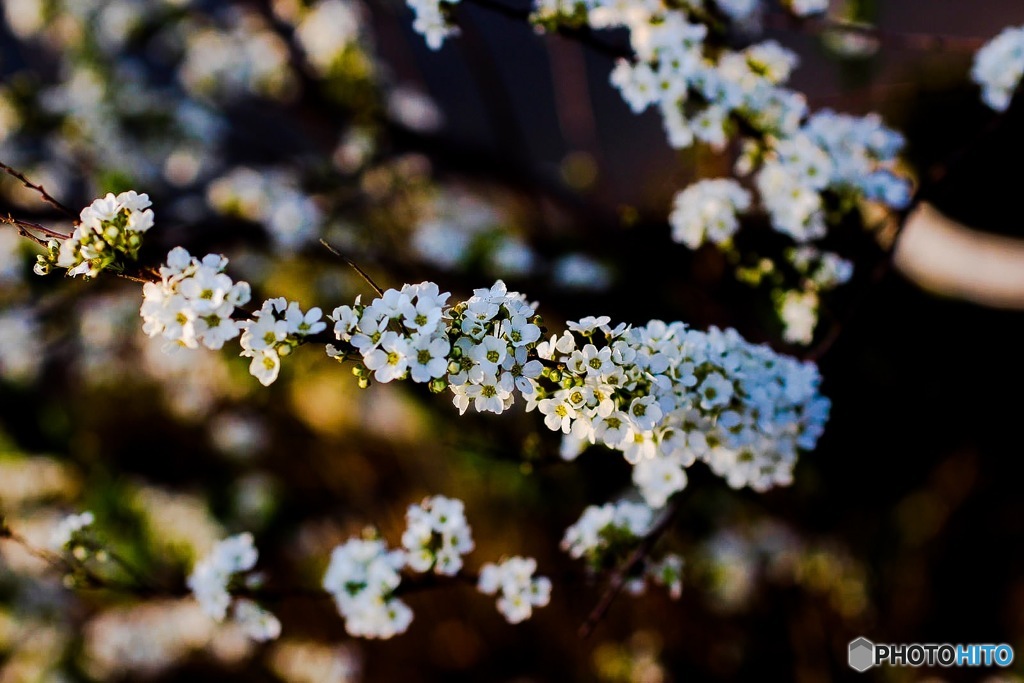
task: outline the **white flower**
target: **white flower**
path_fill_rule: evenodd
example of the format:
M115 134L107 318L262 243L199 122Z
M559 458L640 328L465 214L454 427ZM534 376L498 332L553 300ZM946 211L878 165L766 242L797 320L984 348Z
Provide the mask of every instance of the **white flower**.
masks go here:
M410 374L413 381L420 383L429 382L433 379L443 377L447 371L448 363L447 355L450 350L450 345L447 339L443 337L433 338L423 335L413 342L409 351L410 359Z
M250 286L244 282L234 282L223 272L228 260L220 255L209 254L201 261L189 255L187 251L179 247L169 252L167 264L160 268L161 281L157 283L146 283L143 288L144 299L140 311L144 321L143 330L150 337L161 336L171 342L191 348L201 345L211 349L221 349L225 342L238 336L244 326L232 318L235 308L249 302Z
M670 458L659 457L641 460L634 466L633 475L633 480L640 490L648 504L656 508L663 507L673 494L685 488L687 481L687 477L681 466Z
M253 544L253 536L248 533L242 533L225 539L217 543L209 554L196 564L187 581L188 586L204 611L216 621L224 621L231 599L228 587L235 575L252 569L257 562L258 553ZM242 607L243 616L249 618L253 616L251 607ZM271 627L267 625L264 630L264 635Z
M90 278L95 277L103 270L115 265L120 266L136 259L142 243L142 235L154 225L154 217L148 196L129 191L116 196L109 193L104 197L95 200L80 212L80 219L71 236L60 241L59 248L38 257L36 272L43 275L54 266L68 269L69 276L85 275Z
M673 210L669 218L673 231L672 238L694 250L706 241L721 245L731 238L740 226L736 214L750 208L751 195L732 179L700 180L676 195Z
M407 528L402 537L402 545L408 551L407 563L414 571L425 572L432 568L436 573L453 576L462 568L461 556L471 551L474 547L470 528L467 522L462 501L435 495L420 505L410 506L407 512Z
M807 292L789 291L784 294L778 307L778 314L784 325L783 337L787 342L805 345L811 343L818 318L818 310L819 302L818 295L812 291Z
M256 641L261 642L277 639L281 632L281 624L275 615L248 599L237 599L234 606L234 619L246 635Z
M574 558L586 556L599 559L600 553L608 548L611 539L621 539L625 537L640 538L649 530L654 511L647 504L619 501L618 503L587 507L578 521L567 529L560 546Z
M550 600L551 582L545 577L533 577L537 567L535 559L517 556L506 559L499 564L487 563L481 569L478 581L478 591L490 595L500 593L496 606L509 623L519 623L532 616L533 608L547 605Z
M345 620L346 629L351 635L372 638L389 638L406 631L413 617L412 610L393 594L402 580L399 572L405 563L405 554L399 551L389 552L382 540L351 539L332 551L330 563L323 579L323 586L334 598L340 614Z
M363 356L363 362L369 370L374 371L374 377L378 382L386 383L403 377L408 370L411 350L407 339L390 330L383 333L380 340L380 346L371 350Z

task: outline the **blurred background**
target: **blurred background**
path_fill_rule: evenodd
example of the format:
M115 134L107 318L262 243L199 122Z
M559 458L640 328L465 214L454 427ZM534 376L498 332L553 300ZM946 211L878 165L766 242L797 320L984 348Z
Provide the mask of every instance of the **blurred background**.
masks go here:
M675 153L666 145L657 114L633 115L608 83L611 56L467 2L456 11L463 35L432 53L411 30L411 12L399 1L4 0L0 17L0 158L75 208L110 190L149 192L157 218L141 259L156 265L173 246L228 255L232 277L252 282L255 298L280 295L329 310L371 290L317 240L333 243L386 287L432 279L459 298L499 277L537 302L550 330L589 314L641 325L652 318L737 328L746 338L818 360L834 410L823 440L797 466L794 486L763 494L734 490L695 465L674 526L658 546L686 557L684 596L674 603L663 592L618 599L590 639L575 635L604 588L557 549L562 533L585 508L627 493L630 467L619 456L595 447L570 464L558 459L558 439L532 414L458 416L448 397L393 383L359 391L347 367L330 362L317 348L299 348L271 388L261 388L231 351L168 353L141 333L138 286L112 277L89 282L30 274L36 246L0 229L0 512L11 527L41 545L65 513L92 510L98 538L164 585L180 584L195 560L226 534L252 530L271 585L317 587L332 547L371 524L397 545L406 506L434 493L463 498L477 545L470 569L506 554L532 555L554 583L553 601L522 626L508 626L488 598L460 585L408 597L416 616L409 632L384 643L351 639L330 600L292 595L269 605L284 623L281 640L260 646L203 616L193 601L64 590L60 576L12 542L0 543L0 681L594 681L650 683L691 680L1021 680L1024 664L1006 671L887 669L856 675L846 665L847 642L862 635L876 642L1007 642L1024 653L1024 453L1020 447L1021 312L991 309L922 291L888 266L888 236L845 225L836 238L857 267L852 281L828 296L810 348L785 345L768 291L738 282L723 253L671 243L666 218L674 193L696 178L728 174L733 157L701 148ZM906 163L926 200L975 231L1019 237L1023 103L998 116L984 107L968 77L973 49L1024 15L1017 0L833 2L834 15L877 23L880 39L814 35L765 14L763 33L800 53L793 84L812 104L854 114L877 111L907 138ZM0 178L0 212L69 232L70 224L10 178ZM754 219L743 235L762 254L781 248ZM924 49L904 34L943 35L955 39Z

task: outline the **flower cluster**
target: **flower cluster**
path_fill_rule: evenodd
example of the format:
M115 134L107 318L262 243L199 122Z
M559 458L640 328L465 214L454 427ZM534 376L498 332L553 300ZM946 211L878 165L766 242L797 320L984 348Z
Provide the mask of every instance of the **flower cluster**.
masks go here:
M668 553L659 561L648 563L645 572L645 576L656 584L663 586L668 592L671 599L677 600L681 597L683 585L683 568L685 563L682 557L676 554Z
M350 635L385 639L406 632L413 618L413 611L398 597L403 568L418 573L432 572L446 576L456 576L462 568L462 556L473 549L472 533L465 516L463 501L435 495L419 505L411 505L406 514L407 527L402 536L403 549L389 550L385 541L375 536L361 539L353 538L333 550L330 563L323 579L323 588L333 596ZM550 594L550 582L544 578L531 578L537 567L534 559L514 558L500 567L485 564L480 576L479 590L492 595L501 587L504 595L497 606L513 624L530 617L532 607L546 605Z
M282 358L290 354L307 336L316 334L326 329L326 323L321 320L322 311L315 307L304 313L296 302L289 302L282 296L264 302L260 310L253 313L254 319L239 322L238 327L243 330L240 341L242 349L241 355L252 359L250 363L250 372L264 387L272 384L279 375Z
M560 546L574 558L585 558L590 571L599 571L620 565L638 545L652 527L653 509L646 504L621 501L600 506L588 506L578 521L567 529ZM648 557L631 568L625 587L631 594L638 595L644 592L649 581L665 586L674 600L680 596L682 587L682 558L674 554L666 554L661 560L653 561Z
M477 289L470 299L447 308L448 295L430 281L387 291L367 305L338 306L330 316L339 345L327 345L327 353L341 361L358 354L363 362L354 368L362 386L409 377L437 392L450 388L460 414L472 406L479 412L502 413L512 405L517 391L527 398L526 410L540 410L549 429L564 433L563 456L571 459L591 443L621 451L634 468L633 478L648 504L658 508L687 484L684 468L701 459L734 487L750 486L758 490L789 483L799 449L812 449L826 422L830 403L818 393L819 374L815 365L779 355L767 347L750 345L735 330L699 332L681 323L649 322L645 327L609 326L610 318L588 318L569 325L569 331L542 342L539 316L521 293L510 292L500 280L488 289ZM145 331L195 347L200 341L215 349L242 330L242 354L253 358L249 371L267 386L277 378L282 358L304 339L326 328L317 307L304 314L298 305L280 298L267 301L253 319L236 324L228 318L235 304L248 298L248 286L222 275L225 258L211 255L201 263L179 248L169 254L169 265L161 269L162 284L146 284Z
M585 557L593 563L599 565L605 553L611 548L623 542L630 542L640 538L648 531L652 521L653 511L648 505L626 501L621 501L600 506L588 506L578 521L567 529L561 544L563 550L567 551L571 557L579 559Z
M336 338L355 349L362 357L361 386L369 385L369 372L376 381L384 383L411 376L414 382L432 384L447 373L450 346L443 317L445 304L450 294L440 292L436 284L424 282L418 285L406 285L400 290L389 289L365 307L358 298L353 307L341 306L335 309L330 317L335 323L334 330ZM330 354L343 359L343 355L332 346L327 350Z
M344 618L347 632L354 636L386 639L405 632L413 618L412 610L394 594L401 581L401 570L406 563L403 551L389 551L382 539L350 539L333 550L328 568L323 578L323 586L334 598L339 612Z
M458 573L463 565L462 556L474 549L471 531L464 513L463 501L435 495L419 505L411 505L406 513L407 527L402 536L402 544L407 553L406 560L410 569L417 572L426 572L432 569L438 574L452 576Z
M150 337L160 336L167 340L189 348L197 348L200 344L211 349L221 349L225 342L239 336L242 326L232 318L236 308L247 303L251 297L249 284L243 281L235 283L224 273L228 260L221 255L211 254L199 260L179 246L169 252L166 264L159 269L160 282L148 282L143 287L144 298L140 314L144 320L143 331Z
M125 259L136 260L143 236L154 225L154 215L148 195L127 191L116 196L109 192L104 198L97 199L81 211L79 220L72 235L64 240L51 240L48 245L48 252L38 256L34 271L41 276L49 273L53 267L66 268L71 276L83 275L92 279L105 269L123 269Z
M427 44L432 50L438 50L446 38L457 34L457 28L451 25L446 18L447 8L458 3L458 0L407 0L407 3L416 15L413 25L414 30L424 36Z
M775 229L801 243L823 237L827 233L822 192L829 190L840 194L849 193L896 208L904 208L909 201L911 190L907 181L894 172L897 155L904 143L902 136L884 126L876 114L860 118L823 110L810 118L797 134L776 144L755 179L764 205Z
M688 329L684 324L653 321L642 327L609 326L610 318L589 318L569 325L570 331L542 342L534 311L520 294L507 292L500 280L493 288L477 290L470 300L446 309L432 282L389 291L368 306L340 307L333 314L336 338L361 352L365 366L381 382L407 376L413 366L411 345L417 344L421 374L415 381L428 382L437 390L450 386L461 413L471 404L479 411L502 412L513 403L516 389L527 398L527 410L540 410L547 428L564 433L563 455L571 459L590 443L621 451L634 468L633 477L648 504L658 508L687 484L684 468L701 459L734 487L749 486L759 490L790 481L798 450L813 448L827 418L830 403L818 393L819 376L815 365L780 356L765 346L750 345L735 330L702 332ZM450 347L449 361L442 372L442 354ZM347 353L332 347L328 353L342 359ZM428 332L416 332L416 325L423 325Z
M548 428L564 432L563 457L573 458L588 445L598 443L621 452L633 466L633 479L649 506L660 507L687 483L685 468L700 459L733 487L751 486L755 491L790 482L798 449L812 448L824 427L830 404L817 390L820 379L816 366L777 354L768 347L749 344L734 330L701 332L687 328L685 324L653 321L640 328L609 327L607 316L568 324L571 331L538 346L539 356L557 363L557 369L547 370L528 406L542 411Z
M1007 27L997 36L987 43L976 53L971 74L973 79L982 89L982 98L986 105L997 111L1003 111L1007 109L1024 73L1024 27Z
M363 362L356 370L362 387L368 385L370 376L381 383L411 377L414 382L429 383L435 392L449 387L455 395L453 401L462 414L472 405L477 412L501 413L513 404L515 389L527 395L533 391L532 379L540 375L542 364L529 358L541 335L534 309L520 293L509 292L500 280L489 289L477 289L471 298L452 307L444 307L450 294L440 293L436 284L427 282L388 290L368 305L340 306L331 314L336 338L359 353ZM331 345L327 353L343 361L347 353Z
M631 57L618 60L609 78L633 111L638 114L651 107L659 110L670 146L683 149L699 141L720 151L734 134L742 140L744 150L735 170L742 175L755 174L753 182L774 229L801 244L825 237L833 194L840 196L839 211L846 214L862 199L900 210L910 201L910 183L896 172L896 156L903 144L902 137L882 125L877 114L861 118L839 115L827 110L810 117L804 96L784 86L798 62L795 54L770 39L736 50L728 44L729 22L754 27L760 6L759 0L715 0L712 7L702 2L672 3L661 0L627 3L616 0L537 0L531 21L543 29L586 26L594 30L625 29L629 37ZM750 208L751 194L732 181L715 180L678 193L670 220L674 239L694 248L708 241L725 247L738 227L736 212ZM804 16L828 10L828 0L788 0L782 3L793 14ZM1004 87L1015 86L1021 72L1008 76L989 65L989 82L1001 77ZM783 293L792 302L801 296L807 305L818 295L800 291ZM1004 62L1012 49L1005 46L990 62Z
M833 252L823 252L810 244L786 250L785 256L802 278L800 286L794 289L774 291L776 313L783 326L783 339L790 343L805 345L811 343L819 317L820 295L845 283L852 277L853 264Z
M247 532L219 541L208 555L196 564L187 581L188 586L206 614L219 622L225 619L232 600L229 588L236 575L251 570L257 562L258 552L253 543L253 536ZM280 633L280 624L274 615L247 599L235 600L234 615L236 621L251 638L261 641L275 639Z
M523 294L508 291L500 280L488 289L475 289L473 297L451 309L452 327L456 332L448 381L454 396L453 402L462 415L471 403L476 411L500 414L513 405L515 389L529 397L534 391L534 378L539 376L543 368L541 363L531 356L541 337L540 320Z
M695 250L707 241L723 247L739 228L737 213L749 208L752 196L735 181L730 179L701 180L676 194L674 201L674 207L669 219L672 229L672 238Z
M531 617L534 607L545 607L550 600L551 582L547 577L534 577L537 567L536 559L517 556L508 558L497 564L487 563L481 569L478 582L478 591L488 595L500 594L497 603L497 608L510 624L519 623Z

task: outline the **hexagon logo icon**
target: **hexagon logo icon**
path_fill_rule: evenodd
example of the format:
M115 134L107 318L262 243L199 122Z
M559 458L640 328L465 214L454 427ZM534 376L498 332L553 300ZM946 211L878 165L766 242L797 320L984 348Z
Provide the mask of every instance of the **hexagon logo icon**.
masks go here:
M870 668L874 665L874 644L862 636L849 643L849 653L848 662L850 667L859 672L863 672Z

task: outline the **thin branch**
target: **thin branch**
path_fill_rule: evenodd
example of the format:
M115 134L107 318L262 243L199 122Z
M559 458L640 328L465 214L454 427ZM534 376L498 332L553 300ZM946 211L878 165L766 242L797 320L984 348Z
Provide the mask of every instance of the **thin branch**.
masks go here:
M624 587L630 572L647 557L655 544L668 529L680 508L679 498L675 498L669 505L655 525L647 532L633 552L613 573L601 598L578 631L580 638L585 638L589 637Z
M0 217L0 223L10 225L16 228L20 236L30 240L43 247L48 249L48 242L33 233L25 226L23 222L16 219L10 216L5 217Z
M384 290L373 281L368 274L355 263L323 239L319 239L320 243L334 255L343 260L359 274L379 296L383 296Z
M79 218L77 214L48 193L43 186L31 182L25 175L0 161L0 170L20 181L26 187L38 193L43 201L69 216L77 223Z

